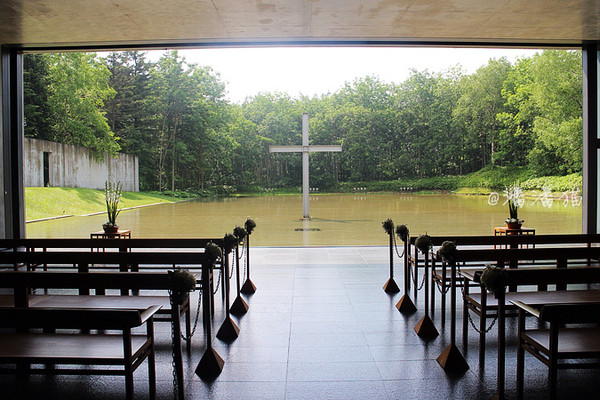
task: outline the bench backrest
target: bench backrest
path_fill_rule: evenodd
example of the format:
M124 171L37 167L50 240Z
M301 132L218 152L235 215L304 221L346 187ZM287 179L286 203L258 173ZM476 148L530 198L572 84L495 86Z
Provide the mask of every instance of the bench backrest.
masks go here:
M477 262L477 263L488 262L500 265L512 265L520 261L534 260L539 261L548 261L555 260L558 267L562 266L566 267L569 261L578 260L591 260L600 258L600 247L572 247L566 248L562 247L544 248L498 249L462 249L457 247L457 256L456 261L460 263Z
M91 239L69 238L50 238L48 239L0 239L0 249L11 249L23 247L25 248L56 249L94 248L117 249L123 248L132 249L167 249L171 248L192 249L198 249L203 251L206 245L211 242L223 248L223 238L177 238L133 239Z
M506 286L531 285L572 284L591 284L600 283L600 267L573 267L569 268L532 268L510 269L505 270ZM476 282L480 282L482 271L477 271L474 276Z
M439 246L445 241L454 241L459 246L484 246L491 247L495 246L540 245L584 244L588 245L595 244L600 244L600 234L568 234L564 235L517 235L487 236L431 236L433 246ZM409 244L414 246L417 237L412 235L409 239Z
M84 273L72 272L20 271L0 271L0 288L12 288L16 289L31 288L74 289L114 289L153 290L169 290L171 286L168 272L88 272Z
M106 252L72 251L34 252L18 251L4 251L0 253L0 264L28 263L49 264L54 264L58 265L65 264L142 264L189 265L213 265L206 254L197 252Z

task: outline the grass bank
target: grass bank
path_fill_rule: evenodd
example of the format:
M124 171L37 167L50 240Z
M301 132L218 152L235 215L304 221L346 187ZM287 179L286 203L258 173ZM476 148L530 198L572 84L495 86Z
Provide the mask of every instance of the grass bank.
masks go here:
M83 215L98 212L102 212L106 211L105 197L104 190L99 190L80 188L36 187L25 188L25 197L26 219L27 221L44 218L71 215ZM122 196L121 205L124 208L151 204L163 202L172 202L181 200L181 197L168 196L155 192L124 192Z
M409 191L413 192L434 191L442 191L465 194L484 194L494 191L499 191L510 185L516 184L526 191L541 191L562 192L576 190L581 191L582 179L581 174L574 174L563 176L534 177L529 171L523 168L487 167L479 171L463 176L451 176L417 179L402 179L390 181L339 183L340 192L353 192L358 187L367 191L380 192L398 192Z

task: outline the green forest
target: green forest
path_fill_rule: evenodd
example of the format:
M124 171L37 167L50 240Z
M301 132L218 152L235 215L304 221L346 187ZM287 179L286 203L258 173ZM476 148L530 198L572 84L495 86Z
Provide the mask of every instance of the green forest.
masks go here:
M303 112L309 112L311 144L342 144L342 153L316 153L311 156L311 186L324 190L337 190L354 186L360 182L378 183L385 189L385 182L411 182L429 180L431 186L452 189L458 177L497 170L508 171L520 180L548 176L568 176L575 182L582 171L582 82L581 51L545 50L510 63L506 58L491 59L474 73L468 74L459 66L437 73L413 70L404 82L384 82L374 76L366 76L346 84L336 92L320 96L295 98L283 93L261 93L237 105L226 100L226 85L212 68L188 62L175 51L167 51L155 62L149 61L146 53L133 51L111 53L104 58L92 53L61 53L27 54L23 57L25 136L88 147L98 160L123 152L139 156L140 190L230 193L234 191L295 187L301 184L301 157L296 154L269 154L268 145L301 145L301 117Z

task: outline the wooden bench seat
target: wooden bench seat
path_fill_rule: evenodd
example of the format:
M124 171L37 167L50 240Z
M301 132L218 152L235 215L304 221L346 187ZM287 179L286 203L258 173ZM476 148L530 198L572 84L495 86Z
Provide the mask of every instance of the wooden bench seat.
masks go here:
M16 363L23 362L35 364L58 364L121 365L125 359L122 335L76 334L21 333L17 334L0 333L0 361L8 363ZM131 354L134 358L142 354L147 346L147 337L143 335L131 335ZM34 373L37 369L30 369L29 373ZM60 370L54 369L53 373L58 374ZM77 374L81 374L81 370L77 368ZM63 371L68 374L71 369ZM41 369L38 373L45 373Z
M171 306L169 296L150 296L146 295L140 296L100 295L31 295L29 306L37 308L74 308L97 309L139 309L157 305L161 307L154 318L157 321L163 308L170 312Z
M556 399L558 394L557 385L557 374L559 369L588 368L600 368L600 329L597 325L600 321L600 302L593 302L566 304L547 304L536 308L531 304L519 301L512 301L513 305L519 309L518 330L519 343L517 355L517 392L518 398L523 398L525 366L525 350L549 367L549 375L550 399ZM525 314L536 317L540 321L549 323L550 327L546 329L526 329ZM594 325L581 325L590 323Z
M153 306L142 311L105 309L88 310L64 308L0 308L0 327L12 331L0 333L0 370L6 373L13 373L19 375L41 374L54 375L121 375L125 377L125 390L127 399L134 399L133 372L147 359L148 366L149 398L154 399L156 395L156 385L153 318L160 306ZM121 333L80 333L79 329L87 330L96 328L100 332L116 330ZM146 334L132 334L132 329L146 325ZM43 329L43 333L27 331L32 329ZM46 368L46 364L51 364L54 368ZM62 329L67 329L70 333L64 333ZM48 333L59 329L59 333Z
M558 330L559 340L557 350L557 358L562 359L587 358L600 356L600 328L594 327L575 328L571 327L569 328L563 328ZM540 353L549 356L550 340L551 335L549 329L530 329L523 333L523 339L536 349Z

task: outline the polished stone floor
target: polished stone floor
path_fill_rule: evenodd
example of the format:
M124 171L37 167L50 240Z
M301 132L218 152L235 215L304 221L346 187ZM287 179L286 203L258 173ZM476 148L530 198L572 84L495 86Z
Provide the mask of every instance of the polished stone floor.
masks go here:
M388 295L381 289L390 272L387 247L324 247L320 248L252 248L251 253L251 277L257 287L256 293L245 297L250 307L246 315L235 319L240 328L240 336L229 344L216 339L213 346L225 361L223 372L214 381L203 381L193 373L204 350L205 342L199 325L190 350L185 353L186 399L492 399L496 389L496 327L488 335L486 365L479 365L475 330L470 329L470 344L466 351L459 345L471 368L463 374L447 374L435 360L449 343L450 327L441 328L439 308L432 318L441 335L427 342L415 334L414 327L423 315L423 298L417 300L418 311L409 317L399 313L394 306L402 294ZM0 376L1 398L48 399L124 399L124 379L117 377L32 377L23 385L18 385L14 377ZM598 371L565 370L559 373L559 398L599 399ZM157 323L157 387L159 400L173 398L168 323ZM526 357L526 399L544 399L548 397L546 368L536 359ZM516 321L510 318L507 322L507 398L515 398L515 341ZM135 394L138 399L148 399L146 370L143 365L136 373ZM217 329L224 317L222 302L218 293L215 320ZM399 261L396 281L402 287Z

